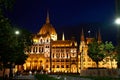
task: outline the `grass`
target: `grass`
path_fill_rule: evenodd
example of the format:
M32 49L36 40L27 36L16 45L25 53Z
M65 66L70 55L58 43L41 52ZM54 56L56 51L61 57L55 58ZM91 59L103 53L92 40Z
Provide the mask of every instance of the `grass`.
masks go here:
M36 80L61 80L59 79L54 78L52 77L47 76L49 75L44 74L37 74L34 76L38 79Z
M67 76L77 77L84 78L88 78L92 80L120 80L120 78L108 77L104 76L106 77L96 76L81 76L78 74L64 74Z
M62 78L65 76L75 77L82 78L87 78L93 80L120 80L120 78L107 77L95 76L81 76L78 74L65 74L61 75L62 77L61 79L56 79L52 77L47 76L49 75L43 74L37 74L34 76L38 79L36 80L65 80Z
M2 76L1 78L0 76L0 80L3 80Z
M91 79L96 80L120 80L120 78L116 78L106 77L91 77Z

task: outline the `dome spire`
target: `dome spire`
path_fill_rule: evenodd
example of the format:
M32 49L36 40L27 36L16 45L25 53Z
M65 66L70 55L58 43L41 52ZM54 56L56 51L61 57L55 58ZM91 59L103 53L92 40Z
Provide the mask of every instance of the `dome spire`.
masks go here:
M81 40L82 41L86 40L84 38L84 32L82 27L82 29Z
M63 32L62 39L64 42L65 38L64 33Z
M49 11L47 9L47 14L46 23L50 23L49 15Z

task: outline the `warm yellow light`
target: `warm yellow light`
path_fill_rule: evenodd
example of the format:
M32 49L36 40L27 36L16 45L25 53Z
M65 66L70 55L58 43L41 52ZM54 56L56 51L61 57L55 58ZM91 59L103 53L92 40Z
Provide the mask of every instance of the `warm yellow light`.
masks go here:
M33 39L33 40L35 43L39 41L37 39Z

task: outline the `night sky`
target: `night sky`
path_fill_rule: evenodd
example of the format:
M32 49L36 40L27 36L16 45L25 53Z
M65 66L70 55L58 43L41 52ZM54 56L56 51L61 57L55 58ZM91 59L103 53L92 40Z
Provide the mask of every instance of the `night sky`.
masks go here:
M116 43L116 38L117 26L116 28L114 23L115 15L115 0L16 0L12 11L10 12L9 12L8 16L13 24L26 29L33 33L35 33L39 32L40 29L44 23L45 23L47 10L49 11L50 17L50 21L51 23L54 27L59 35L57 36L61 36L64 31L66 37L75 36L75 37L80 38L81 30L81 28L83 28L86 36L87 38L88 34L87 31L89 30L91 31L91 35L92 37L95 36L96 31L97 33L98 27L101 31L101 33L103 41L113 41L113 43ZM68 35L69 33L69 36Z

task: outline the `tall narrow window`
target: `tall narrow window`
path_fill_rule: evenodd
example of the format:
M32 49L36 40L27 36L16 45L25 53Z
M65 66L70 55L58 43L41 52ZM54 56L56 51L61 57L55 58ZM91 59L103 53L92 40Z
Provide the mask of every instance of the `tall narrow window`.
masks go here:
M42 48L42 53L43 51L43 46Z
M47 38L47 42L50 42L48 40Z
M41 47L39 47L39 52L41 52Z
M37 51L37 46L36 48L36 53Z
M53 54L53 59L54 57L54 52Z
M67 54L67 59L68 57L68 52Z
M40 41L42 44L42 39Z
M35 47L33 47L33 52L35 52Z

